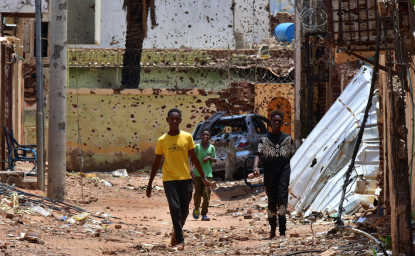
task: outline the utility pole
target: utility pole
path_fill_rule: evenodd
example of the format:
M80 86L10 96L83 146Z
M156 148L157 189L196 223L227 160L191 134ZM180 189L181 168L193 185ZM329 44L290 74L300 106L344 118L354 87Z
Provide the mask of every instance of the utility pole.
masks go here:
M51 42L50 97L49 124L49 158L48 179L47 196L56 199L61 200L65 200L66 186L66 97L67 75L67 0L51 0Z
M36 126L37 160L37 182L39 190L44 191L45 189L45 138L44 129L45 125L44 120L44 110L43 87L43 71L42 48L42 32L41 27L42 23L41 0L36 0L35 20L36 32L36 94L37 98L36 113Z
M301 129L302 125L301 120L301 75L302 71L301 58L302 60L301 52L302 38L301 34L301 30L300 11L296 4L295 11L295 68L294 70L295 74L294 78L295 78L294 86L295 88L294 92L295 102L295 108L294 133L294 139L295 147L298 148L301 144Z

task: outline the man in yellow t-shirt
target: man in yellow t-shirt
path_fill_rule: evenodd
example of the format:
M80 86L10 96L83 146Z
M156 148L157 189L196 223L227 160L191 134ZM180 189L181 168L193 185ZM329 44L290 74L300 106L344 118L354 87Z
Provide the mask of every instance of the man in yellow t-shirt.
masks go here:
M183 227L189 213L189 205L192 199L193 187L193 182L191 178L188 157L190 155L193 163L199 172L205 185L210 186L209 182L203 173L200 161L196 155L194 150L195 146L191 134L180 130L178 125L182 122L181 115L181 111L177 109L172 109L168 112L167 121L169 124L169 132L160 137L158 140L155 152L156 158L153 164L146 192L147 197L151 198L152 184L153 180L159 168L162 155L164 155L165 160L162 168L164 188L168 203L174 231L171 242L173 246L177 246L178 250L184 250L184 244Z

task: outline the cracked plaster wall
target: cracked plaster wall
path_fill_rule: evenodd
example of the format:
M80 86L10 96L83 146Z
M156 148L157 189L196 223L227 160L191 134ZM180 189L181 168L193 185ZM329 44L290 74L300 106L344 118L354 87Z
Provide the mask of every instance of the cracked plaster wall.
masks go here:
M144 41L144 48L155 48L162 49L181 48L204 49L228 49L228 43L231 49L236 48L236 41L249 39L251 41L260 42L262 38L268 38L269 30L269 2L266 0L256 0L255 18L253 18L253 0L233 0L234 4L230 1L225 0L209 1L191 1L181 0L171 1L161 0L156 2L156 14L158 26L151 30L150 18L148 21L148 36ZM100 0L101 8L101 24L100 33L99 44L77 45L79 46L98 47L102 48L115 47L125 47L126 18L126 13L122 9L123 0ZM84 29L83 25L80 21L81 24L76 24L77 29Z
M217 95L204 96L200 95L128 95L118 94L110 95L88 94L80 94L77 105L76 89L68 93L67 110L67 170L80 171L78 135L78 121L77 108L79 103L80 123L82 142L82 155L84 159L84 166L83 171L88 172L96 171L105 172L121 168L132 170L140 169L151 165L155 156L154 152L158 137L168 131L168 125L165 119L169 109L176 107L183 111L181 129L192 132L196 125L210 116L216 109L214 105L207 107L205 103L208 99L218 97Z

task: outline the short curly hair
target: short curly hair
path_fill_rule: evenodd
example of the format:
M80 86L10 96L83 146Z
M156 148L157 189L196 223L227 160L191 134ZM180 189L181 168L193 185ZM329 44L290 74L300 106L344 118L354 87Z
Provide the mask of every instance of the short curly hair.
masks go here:
M202 130L201 133L202 134L204 134L202 133L206 131L209 132L210 136L212 136L212 131L208 128L206 128Z
M281 117L283 120L285 116L285 113L283 111L279 110L273 110L270 115L270 119L271 119L275 116L277 115Z

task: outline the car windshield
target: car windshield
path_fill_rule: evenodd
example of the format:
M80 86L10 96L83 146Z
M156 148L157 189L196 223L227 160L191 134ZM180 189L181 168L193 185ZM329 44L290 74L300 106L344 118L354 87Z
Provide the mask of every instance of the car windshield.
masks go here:
M220 119L214 123L214 124L211 128L212 132L212 136L213 136L225 133L243 133L247 132L247 128L245 120L245 116L240 118L224 119Z

